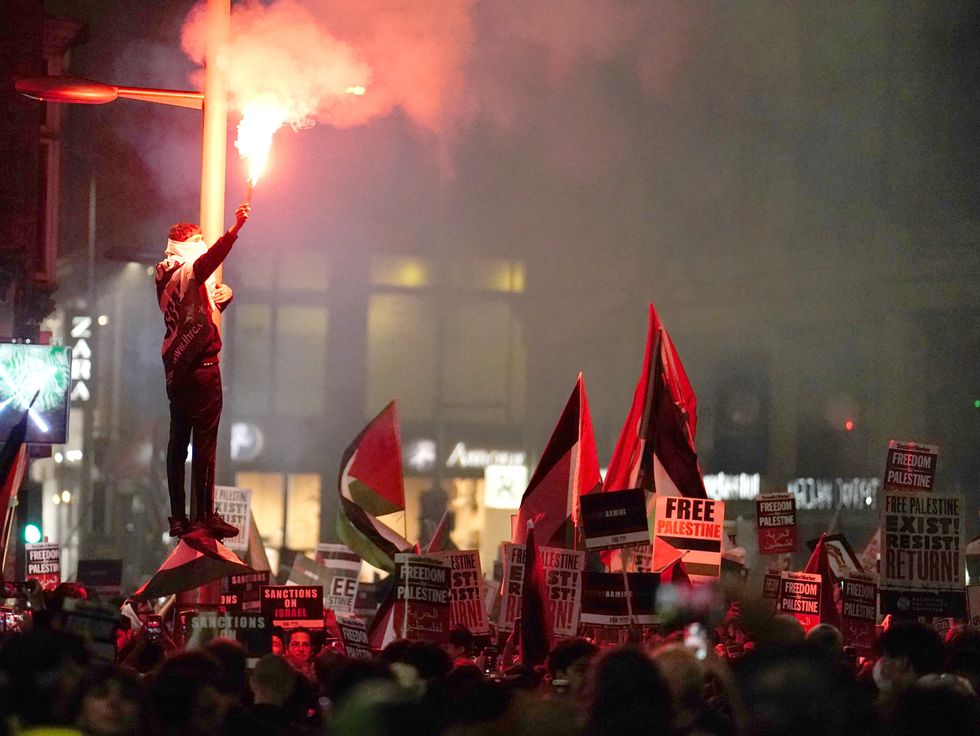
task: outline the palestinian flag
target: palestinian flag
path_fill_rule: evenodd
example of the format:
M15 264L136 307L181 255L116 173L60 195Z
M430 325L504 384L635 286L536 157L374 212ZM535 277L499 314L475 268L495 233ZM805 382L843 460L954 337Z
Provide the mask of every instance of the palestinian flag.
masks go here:
M822 578L820 609L820 622L830 624L841 630L842 625L841 616L841 608L842 602L839 595L835 595L835 591L840 591L840 578L834 573L829 560L827 546L825 542L827 534L823 533L818 541L803 571L804 573L820 574Z
M253 571L232 552L200 528L181 537L177 546L151 578L132 595L133 600L156 598L194 589L230 575Z
M425 547L425 553L431 553L455 550L456 548L450 537L451 528L453 524L454 518L448 507L444 512L439 522L428 541Z
M412 546L400 535L376 517L405 510L400 441L396 404L392 402L361 431L343 454L338 482L341 505L337 519L337 533L343 543L375 567L394 572L394 554L411 550Z
M580 525L579 496L601 490L601 479L593 428L583 378L581 373L522 498L512 541L523 544L528 522L533 522L537 538L546 546L570 548L575 546L575 528Z
M0 558L7 547L10 533L13 528L17 495L23 480L28 464L28 448L25 442L29 412L29 408L12 428L0 453L0 516L3 523L0 539Z

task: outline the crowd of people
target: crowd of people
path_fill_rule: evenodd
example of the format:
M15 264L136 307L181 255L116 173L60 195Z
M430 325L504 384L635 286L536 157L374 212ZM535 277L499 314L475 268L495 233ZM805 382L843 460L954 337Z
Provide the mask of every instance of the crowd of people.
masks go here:
M97 656L88 641L62 627L57 612L35 616L31 627L5 633L0 648L0 736L86 735L91 736L262 736L321 734L332 736L501 736L745 735L762 736L980 734L980 629L957 625L943 638L927 624L914 620L888 622L872 650L855 657L837 629L824 623L807 631L792 617L768 612L749 602L733 606L724 622L681 622L671 631L629 629L555 641L544 664L531 668L520 661L518 649L485 647L465 629L455 629L444 644L396 639L369 659L348 658L340 641L310 636L310 631L277 632L272 653L251 660L241 642L216 638L197 648L175 647L167 635L149 640L146 632L121 622L116 628L116 661ZM703 639L692 644L692 627Z

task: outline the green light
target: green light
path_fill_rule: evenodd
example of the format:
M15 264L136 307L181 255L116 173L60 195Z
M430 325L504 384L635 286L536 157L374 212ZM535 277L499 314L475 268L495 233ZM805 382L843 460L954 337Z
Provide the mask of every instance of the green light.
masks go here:
M980 409L980 399L978 399L974 401L974 407Z
M40 542L42 538L41 530L39 526L29 522L24 528L24 539L27 544L36 544Z

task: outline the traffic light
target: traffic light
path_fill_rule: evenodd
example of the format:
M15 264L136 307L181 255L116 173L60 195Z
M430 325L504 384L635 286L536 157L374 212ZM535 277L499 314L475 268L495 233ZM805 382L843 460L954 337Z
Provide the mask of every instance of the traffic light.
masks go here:
M25 481L18 494L17 519L19 532L18 538L22 543L35 544L43 541L42 500L41 485L31 481Z

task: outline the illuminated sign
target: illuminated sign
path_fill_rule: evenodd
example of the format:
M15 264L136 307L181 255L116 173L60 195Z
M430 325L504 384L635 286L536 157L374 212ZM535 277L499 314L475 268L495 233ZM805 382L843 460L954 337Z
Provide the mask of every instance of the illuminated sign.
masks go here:
M0 343L0 441L5 440L14 426L20 421L26 410L28 415L26 442L40 444L64 444L67 439L68 396L71 382L70 375L72 356L72 348L30 343Z
M529 478L527 466L522 465L488 465L484 471L484 506L488 508L505 509L518 509Z
M750 500L759 495L760 487L760 474L734 474L718 473L716 474L703 476L703 481L708 498L727 501L742 500Z
M73 385L69 399L74 403L81 403L88 402L91 397L89 385L92 380L92 351L89 342L92 338L92 317L83 315L72 316L72 324L69 334L74 343L74 348L71 366L71 374Z
M787 491L795 496L797 509L808 510L832 510L838 508L849 510L876 510L878 493L881 483L881 478L834 478L830 479L812 478L797 478L787 482Z
M469 448L461 441L456 443L446 462L446 468L485 468L491 465L526 465L526 452L499 449Z

